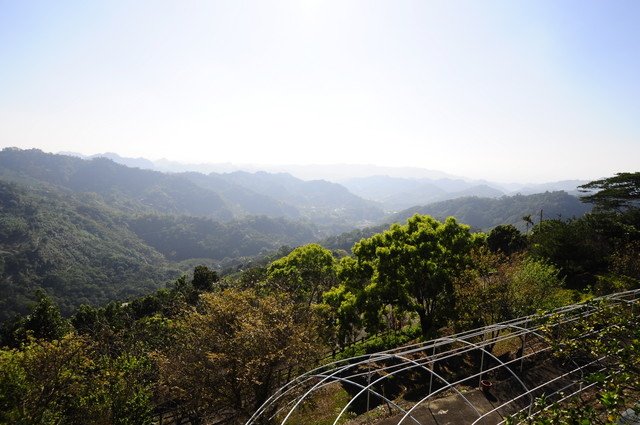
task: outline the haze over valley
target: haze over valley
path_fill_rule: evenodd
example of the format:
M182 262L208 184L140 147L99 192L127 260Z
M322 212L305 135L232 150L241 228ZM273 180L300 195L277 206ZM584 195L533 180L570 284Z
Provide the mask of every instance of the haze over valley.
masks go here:
M640 395L640 181L640 1L634 0L348 0L116 0L0 1L0 425L246 425L448 423L621 423L637 414Z
M488 184L450 178L416 179L375 176L347 180L343 185L325 180L303 180L286 173L236 171L206 174L190 171L168 173L123 165L152 165L151 161L131 160L110 154L117 162L102 156L84 159L74 156L51 154L40 151L5 148L0 153L0 182L3 192L0 229L4 237L0 247L4 266L4 317L24 311L36 288L44 288L60 302L65 313L83 303L97 304L144 293L163 284L199 262L223 272L274 254L283 247L293 247L316 241L348 251L357 240L350 233L355 229L361 229L360 237L395 222L402 222L415 213L430 214L440 219L453 216L476 229L487 231L500 224L512 224L524 231L522 216L544 214L546 218L579 217L591 209L565 191L542 192L536 195L509 195ZM557 188L574 189L579 181L542 184L544 190Z

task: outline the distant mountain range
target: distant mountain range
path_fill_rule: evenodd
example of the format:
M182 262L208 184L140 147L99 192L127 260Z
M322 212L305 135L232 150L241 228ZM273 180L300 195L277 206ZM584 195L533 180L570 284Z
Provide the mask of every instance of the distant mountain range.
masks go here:
M385 228L390 222L401 222L415 213L425 213L441 218L452 215L477 229L488 230L497 224L512 223L524 229L523 215L537 216L541 209L545 218L569 217L583 215L590 207L565 192L547 192L542 194L509 196L490 184L446 177L414 179L381 176L353 179L346 186L323 180L303 180L286 173L236 171L206 174L195 172L169 173L146 169L150 162L142 158L124 159L114 155L83 159L76 156L48 154L41 151L7 148L0 151L0 323L16 313L24 313L37 288L43 288L58 301L66 314L81 303L98 304L150 292L199 263L219 269L234 268L286 246L295 246L323 239L330 246L348 250L357 239ZM385 214L383 209L392 210L403 205L412 206L394 215ZM422 205L430 201L457 196L463 197Z
M318 226L321 232L333 234L370 224L381 219L385 215L379 205L355 195L339 184L322 180L305 181L284 173L273 174L264 172L251 173L242 171L204 174L193 172L168 173L126 166L120 163L145 165L147 160L121 158L115 154L101 155L86 159L71 156L49 154L36 150L4 149L0 154L0 172L15 177L42 180L78 192L93 192L129 211L202 216L224 221L252 215L262 215L295 219L304 219Z
M176 173L195 172L206 174L234 174L235 172L271 174L289 174L303 180L323 180L341 184L353 194L367 200L376 202L378 206L388 212L396 212L417 205L421 205L469 196L496 198L506 195L531 194L558 191L565 191L570 194L579 195L578 186L585 184L589 180L569 180L534 184L518 183L500 183L483 180L475 180L449 174L440 171L408 167L384 167L372 165L331 164L327 165L267 165L222 163L210 164L185 164L165 159L154 161L143 158L126 158L114 153L99 154L86 157L76 153L67 154L89 159L99 157L104 157L129 167Z
M433 203L428 205L412 207L393 215L384 221L391 222L403 222L415 214L427 214L441 220L453 215L458 221L469 225L478 230L487 231L500 224L511 224L523 231L528 227L522 217L529 216L536 224L541 219L568 219L580 217L591 210L593 206L581 202L578 198L563 191L557 191L528 195L505 196L498 198L464 197Z
M556 191L564 191L573 195L578 195L578 186L586 183L588 181L574 180L522 186L515 191L497 183L446 178L440 179L417 179L397 178L386 176L372 176L347 180L341 183L355 194L364 198L380 202L387 211L397 211L418 205L425 205L452 199L469 197L498 198L508 195L522 194L523 195Z

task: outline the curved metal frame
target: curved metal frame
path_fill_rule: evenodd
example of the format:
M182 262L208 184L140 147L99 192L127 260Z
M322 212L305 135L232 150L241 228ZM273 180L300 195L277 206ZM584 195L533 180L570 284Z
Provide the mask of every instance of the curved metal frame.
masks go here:
M519 411L532 410L535 392L542 390L552 383L579 373L581 377L548 395L561 395L561 400L575 396L591 386L583 384L583 369L591 366L602 359L591 361L579 366L572 358L573 368L530 389L511 367L516 361L522 363L524 359L540 355L551 350L544 336L540 332L546 320L553 316L560 318L553 326L567 324L593 314L598 308L591 303L579 303L560 308L546 314L527 316L433 340L333 362L319 367L299 376L279 389L258 409L246 424L254 425L269 412L275 411L269 420L280 414L285 416L279 423L284 425L296 409L316 391L336 382L347 384L359 389L337 415L333 423L337 424L357 398L368 392L389 405L390 411L392 406L403 415L397 423L405 423L407 418L420 425L413 413L426 402L435 398L446 390L453 390L478 416L470 419L470 423L476 424L524 397L529 397L529 405ZM466 381L500 369L505 370L523 391L485 413L481 412L457 386ZM429 394L416 402L407 410L374 389L375 385L399 373L416 368L423 370L442 382L443 386L433 392L429 386ZM469 374L451 383L447 377L435 372L432 367L438 362L468 353L475 350L482 351L482 359L479 372ZM486 349L489 345L519 337L522 341L522 353L514 359L503 361ZM640 290L632 290L597 298L592 301L611 300L634 306L640 299ZM371 373L379 373L383 375L364 384L355 379ZM529 334L537 341L544 341L544 345L536 348L526 339ZM484 369L484 355L489 356L497 365ZM566 397L560 393L579 383L580 388ZM391 365L384 363L395 358L399 363ZM484 339L485 335L495 332L495 337ZM363 366L372 369L366 372L360 371ZM525 355L526 347L532 350ZM300 389L302 394L293 396ZM505 335L500 335L504 331L510 331ZM481 336L483 341L476 342ZM444 350L436 353L439 348Z

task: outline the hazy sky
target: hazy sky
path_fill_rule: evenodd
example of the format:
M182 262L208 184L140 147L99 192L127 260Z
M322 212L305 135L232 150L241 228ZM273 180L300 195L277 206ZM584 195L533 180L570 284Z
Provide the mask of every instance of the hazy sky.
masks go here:
M189 162L296 163L351 163L423 167L471 177L508 181L539 181L607 176L620 171L640 171L640 1L537 0L473 1L386 0L178 1L52 1L0 0L0 146L37 147L46 151L75 151L87 154L110 151L126 156L162 157Z

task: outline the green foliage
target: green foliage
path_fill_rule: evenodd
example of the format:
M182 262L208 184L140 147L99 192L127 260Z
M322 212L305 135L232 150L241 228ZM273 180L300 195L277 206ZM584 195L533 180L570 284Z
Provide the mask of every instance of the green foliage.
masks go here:
M200 217L157 215L142 215L127 220L128 225L135 234L169 259L177 261L193 258L211 258L219 261L229 257L254 256L278 249L282 245L297 245L309 242L315 238L317 231L313 225L301 222L295 222L282 218L270 218L265 216L249 217L225 223L218 222L210 218Z
M60 339L50 342L42 340L32 340L19 349L0 350L0 423L32 425L41 424L112 424L127 425L151 423L151 410L150 363L143 358L127 355L114 358L100 355L89 340L71 333Z
M227 289L218 293L206 293L201 296L198 308L187 312L173 323L173 341L155 355L160 372L160 395L164 401L179 403L182 415L189 418L193 423L207 417L214 417L218 420L225 419L230 423L243 423L252 412L265 401L275 386L285 384L278 379L278 375L290 368L301 367L314 358L318 350L315 334L315 324L296 315L296 306L287 301L285 297L274 295L260 297L253 291L240 291Z
M167 264L159 253L145 244L134 234L128 230L118 213L102 202L90 196L78 196L52 188L38 187L27 188L0 181L0 197L9 201L0 203L0 232L9 236L0 240L0 322L18 314L26 314L30 301L36 301L34 294L36 289L45 287L48 294L59 303L63 314L68 314L80 304L98 304L150 292L179 273Z
M356 342L347 346L336 354L333 360L338 360L347 359L351 357L361 356L395 348L406 344L422 336L420 327L411 327L399 332L387 332L380 334L376 334L361 341Z
M505 225L498 225L489 232L487 239L487 246L494 252L501 252L508 255L521 251L526 247L527 239L515 226L509 224Z
M500 253L493 253L483 248L472 252L472 267L468 268L455 282L456 306L457 313L453 326L461 331L481 327L535 313L540 310L546 310L561 306L564 299L561 289L563 282L559 275L559 271L553 265L521 255L508 257Z
M415 214L427 214L440 219L451 216L475 229L488 230L503 224L512 224L522 231L526 230L528 225L523 219L524 215L535 220L542 209L545 218L560 219L568 219L580 217L591 210L590 206L580 202L578 198L561 191L528 195L505 196L497 199L472 197L459 198L418 207L414 207L392 216L391 221L396 222L403 221Z
M105 158L96 158L89 161L74 157L49 154L36 150L13 150L5 149L0 152L0 172L15 180L44 183L75 193L94 193L97 197L120 210L132 212L152 212L168 214L187 214L213 217L224 220L232 219L233 215L226 203L218 194L200 187L183 177L154 171L126 167Z
M38 302L33 307L27 316L17 318L13 321L6 324L0 335L0 346L6 345L7 346L16 347L26 342L30 338L42 339L48 341L56 340L61 338L70 331L70 327L69 322L62 317L58 307L42 290L36 292Z
M355 261L347 260L343 263L341 275L348 291L352 292L359 301L360 307L370 330L377 328L380 315L388 304L402 311L416 312L419 316L423 334L433 333L438 326L444 324L453 311L453 280L470 262L470 252L476 241L476 237L471 234L468 226L458 224L452 217L442 223L428 216L417 215L408 220L406 225L392 225L389 230L360 241L354 248Z
M583 202L591 203L595 205L596 209L605 211L612 210L621 210L640 207L640 172L624 172L618 173L612 177L593 181L579 187L584 192L593 192L595 189L597 192L586 195L581 198Z
M360 310L357 298L353 293L348 290L343 283L323 293L323 302L313 307L321 322L320 332L324 340L329 346L342 348L354 342L361 331L362 323Z
M556 220L546 220L534 227L530 236L530 252L534 257L547 259L560 268L562 273L573 288L584 289L586 285L595 283L595 275L608 272L616 255L621 260L621 251L632 242L640 240L640 228L634 218L633 213L618 214L612 213L592 213L584 216L579 219L566 221Z
M319 242L320 245L332 250L344 250L350 253L354 245L362 239L370 237L387 229L389 226L388 224L378 225L379 226L368 227L361 229L356 229L337 235L328 237Z
M0 172L15 180L44 182L78 193L91 192L118 209L130 213L152 213L166 215L187 215L227 221L250 215L264 215L272 218L281 217L309 221L322 228L326 235L348 230L364 220L378 220L384 215L377 206L354 195L340 185L324 181L304 181L287 174L252 173L240 172L204 175L196 173L169 174L123 166L105 158L96 158L89 161L67 156L47 154L37 150L4 149L0 153Z
M616 274L627 278L636 282L636 284L640 283L640 239L620 246L612 255L610 259L611 265L611 271Z
M205 291L212 291L214 283L218 282L219 278L216 271L211 270L205 266L196 266L193 273L193 278L191 283L196 290Z
M556 356L561 360L585 362L600 359L599 364L606 370L593 372L585 376L585 383L592 384L595 398L585 397L574 397L563 403L550 403L543 397L537 401L535 414L529 416L522 414L510 419L510 423L545 424L609 424L618 423L621 413L628 408L637 408L637 401L640 394L640 318L634 310L638 306L630 306L625 303L605 301L593 305L595 312L568 323L556 324L549 336L549 340Z
M534 313L539 310L548 310L559 306L556 297L558 291L561 287L563 282L559 275L559 270L553 265L546 262L529 258L524 258L512 275L513 296L516 307L516 317Z
M332 287L336 282L336 261L331 252L317 244L309 244L295 249L286 256L271 263L267 269L265 286L272 289L290 294L297 301L309 305L313 303L319 303L322 299L322 293Z

